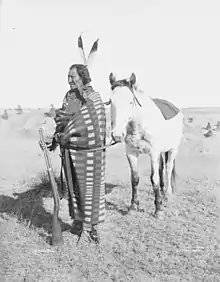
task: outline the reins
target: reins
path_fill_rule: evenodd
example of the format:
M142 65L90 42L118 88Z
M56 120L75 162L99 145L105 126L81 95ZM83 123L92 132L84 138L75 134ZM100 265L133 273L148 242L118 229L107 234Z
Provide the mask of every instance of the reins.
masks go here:
M95 152L104 150L112 146L113 146L119 142L114 141L113 138L112 138L109 144L108 144L104 146L93 148L89 148L75 147L75 148L71 146L71 149L78 151L89 152ZM64 148L61 148L60 156L61 158L61 167L60 176L61 188L63 195L61 198L61 200L64 196L64 179L63 175L64 163L64 152L63 154ZM66 149L69 149L68 146L65 146Z
M142 107L142 106L134 92L133 89L130 89L130 90L132 93L134 97L134 98L140 107Z
M92 148L78 147L80 146L75 147L71 146L71 149L74 150L79 151L90 152L94 152L103 150L108 148L117 144L119 142L117 142L112 139L111 139L110 143L106 145L100 147ZM68 149L69 149L68 146L64 146ZM113 144L112 142L113 140Z

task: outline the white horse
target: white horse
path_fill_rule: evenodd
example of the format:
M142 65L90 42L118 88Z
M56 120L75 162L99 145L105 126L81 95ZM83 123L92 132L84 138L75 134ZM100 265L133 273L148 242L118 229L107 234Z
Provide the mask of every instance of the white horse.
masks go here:
M112 136L116 142L126 142L126 154L131 170L132 193L132 197L130 209L139 209L139 203L137 195L137 190L139 182L139 175L137 166L138 160L138 156L143 153L149 154L151 161L151 181L155 195L155 216L158 217L160 215L162 202L161 191L166 198L175 192L175 160L183 134L184 116L180 110L175 117L168 120L165 119L162 113L153 100L142 91L137 91L136 84L136 77L133 72L130 79L116 80L115 76L111 73L109 77L112 92L110 98L111 114ZM167 183L167 191L164 191L163 170L164 165L163 156L165 156Z

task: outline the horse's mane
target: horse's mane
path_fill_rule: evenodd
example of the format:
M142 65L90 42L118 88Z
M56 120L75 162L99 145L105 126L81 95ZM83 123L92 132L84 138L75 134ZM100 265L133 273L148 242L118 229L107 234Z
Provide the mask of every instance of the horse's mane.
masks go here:
M144 96L148 96L142 88L140 88L138 84L134 84L136 85L133 85L133 90L136 95L140 96L140 97L144 95Z
M136 82L134 86L133 84L133 90L135 94L138 97L136 98L141 100L139 102L141 103L144 102L142 101L147 102L147 104L153 106L149 108L155 109L152 111L158 111L162 114L157 106L156 108L155 106L155 102L154 102L152 97L145 92Z

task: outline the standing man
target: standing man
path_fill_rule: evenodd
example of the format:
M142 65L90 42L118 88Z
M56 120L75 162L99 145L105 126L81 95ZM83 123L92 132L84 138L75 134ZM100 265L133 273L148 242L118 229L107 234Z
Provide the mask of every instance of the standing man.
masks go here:
M95 92L90 84L91 80L88 68L82 64L75 64L70 67L68 75L68 81L70 89L64 98L62 108L56 111L55 121L57 125L52 144L48 147L53 151L59 143L62 153L65 176L68 187L69 213L73 220L73 232L80 237L83 231L87 231L91 239L96 242L100 242L97 230L97 225L105 220L105 149L101 148L105 146L106 138L106 123L105 108L99 93ZM91 50L90 55L97 51L97 40ZM84 49L80 45L78 40L78 48Z

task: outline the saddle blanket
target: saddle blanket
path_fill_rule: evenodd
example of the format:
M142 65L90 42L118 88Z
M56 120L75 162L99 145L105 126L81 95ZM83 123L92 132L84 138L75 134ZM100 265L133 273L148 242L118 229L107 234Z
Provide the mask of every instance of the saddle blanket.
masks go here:
M152 99L160 110L166 120L172 119L174 117L180 112L180 110L170 102L166 100L157 98L152 98Z

